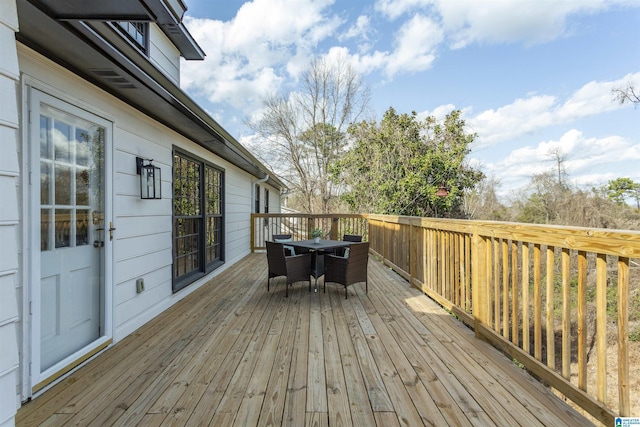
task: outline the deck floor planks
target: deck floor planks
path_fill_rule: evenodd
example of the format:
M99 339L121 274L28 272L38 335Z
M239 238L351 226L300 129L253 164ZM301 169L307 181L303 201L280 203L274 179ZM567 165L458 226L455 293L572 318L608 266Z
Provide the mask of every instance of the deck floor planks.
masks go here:
M298 427L306 424L307 380L307 374L309 347L310 319L310 297L302 298L301 306L296 321L295 335L287 386L287 395L285 400L285 404L283 418L283 425Z
M339 309L333 309L331 299L326 295L317 295L320 302L323 331L324 358L326 381L326 388L325 393L327 401L328 417L330 426L347 426L352 425L351 414L349 406L348 396L343 368L343 362L337 337L338 333L333 313L339 311Z
M353 343L350 337L345 311L347 305L337 292L329 292L328 295L331 302L333 317L336 329L338 346L342 359L342 370L344 377L346 390L350 408L351 418L353 425L362 426L372 426L376 424L374 415L360 367Z
M170 408L167 417L162 425L172 425L177 426L184 425L191 416L217 373L219 367L227 356L229 350L236 339L237 335L227 333L232 329L236 329L244 318L237 315L249 302L254 293L248 285L244 293L238 293L242 297L234 304L229 304L224 310L220 309L219 321L212 322L216 330L208 337L206 348L203 350L204 360L194 360L198 369L191 378L187 389L174 403L166 396L161 397L162 404Z
M226 330L226 337L231 345L220 349L227 354L226 355L213 378L209 383L199 403L188 421L187 425L208 425L213 417L218 413L217 409L226 392L237 369L243 358L253 334L254 330L262 320L262 316L274 294L256 291L252 297L244 307L234 310L232 314L236 317ZM255 289L261 281L257 279L251 289Z
M175 384L175 379L180 373L182 367L192 364L192 358L198 354L210 332L224 313L224 309L216 310L206 310L197 318L192 317L193 322L190 328L190 332L186 339L176 341L170 352L165 353L156 365L162 372L151 372L146 379L150 384L144 387L129 387L126 392L120 395L117 399L120 403L115 407L108 408L102 413L109 415L106 419L100 416L91 422L103 425L110 425L117 420L116 425L136 425L160 397L167 388ZM235 306L230 301L235 301L238 307L242 308L246 306L245 301L249 298L256 298L255 293L250 287L227 300L228 306ZM129 363L130 369L135 373L135 365ZM178 351L178 355L174 355L174 347ZM155 339L162 339L161 335Z
M437 352L440 343L433 337L426 326L418 322L411 322L412 318L406 319L396 311L394 311L397 321L408 323L395 331L400 335L405 334L420 357L410 359L426 373L423 379L431 385L430 390L434 395L433 397L443 414L447 414L450 421L454 421L460 425L471 425L474 415L480 413L482 409L473 398L465 387L445 365ZM398 295L389 288L377 294L377 298L372 294L372 300L383 313L394 308L392 304L397 298L404 298L404 295ZM392 280L394 273L385 272L384 280ZM404 348L408 357L414 354L410 348ZM423 338L425 334L430 336L429 340ZM418 333L416 326L422 334Z
M397 352L400 348L403 354L393 358L394 363L403 362L399 368L407 372L404 376L415 375L416 387L418 379L422 385L419 390L428 391L428 395L421 398L421 404L417 408L423 418L431 421L433 425L444 425L452 423L462 426L471 424L458 404L449 393L437 374L432 369L428 360L423 357L424 352L419 349L420 339L414 335L413 340L406 334L414 330L402 322L402 316L388 317L387 318L385 324L389 329L387 339L383 341L390 351ZM383 308L382 304L388 302L384 301L385 293L377 293L370 296L372 306L379 310ZM379 313L385 313L384 309Z
M271 369L268 371L269 377L266 387L264 398L261 408L258 421L255 425L262 426L276 426L282 424L284 405L289 375L291 368L291 361L295 343L294 341L299 313L301 305L301 293L294 291L290 293L291 300L287 303L288 308L285 317L283 321L283 325L275 352Z
M264 312L259 316L257 311L252 314L257 320L255 324L247 323L246 328L243 332L249 339L246 347L228 386L225 390L215 415L211 421L210 425L222 425L218 418L221 414L226 413L238 415L242 402L249 393L253 395L254 391L250 389L253 380L255 387L259 387L258 383L264 378L260 369L266 365L271 370L270 361L272 365L275 346L273 339L268 340L274 323L279 324L277 319L286 308L281 298L274 297L273 294L266 305ZM268 354L262 355L263 350ZM261 393L257 389L255 393ZM244 417L249 415L245 412ZM259 410L255 412L259 414Z
M307 388L307 394L306 411L310 413L327 413L326 378L323 339L322 317L320 303L320 294L314 292L314 295L310 295L310 321L308 347Z
M459 341L453 344L460 348L459 352L472 357L489 374L494 378L504 387L509 390L510 395L519 403L510 407L511 410L521 405L537 417L543 425L549 425L558 421L558 415L566 425L578 424L587 422L584 418L571 409L559 399L547 399L549 391L539 382L522 370L509 363L507 358L499 354L497 350L484 341L473 339ZM438 311L439 307L429 304L429 300L415 300L416 305L426 312L434 313ZM451 326L438 321L436 322L445 330ZM469 337L473 337L473 331L463 330ZM553 406L552 408L539 404L544 402Z
M266 292L266 256L255 253L225 272L92 361L57 386L20 410L17 425L66 425L73 423L103 421L110 425L341 425L425 425L434 424L535 425L588 424L583 418L487 344L380 263L370 259L368 295L362 283L348 288L349 299L344 300L344 287L328 284L326 292L309 293L306 284L294 284L285 300L283 280ZM99 396L110 396L111 401L88 403L82 396ZM117 397L116 390L127 390Z
M482 383L475 378L474 373L479 369L484 369L474 361L467 358L465 352L458 348L451 337L456 336L445 331L450 324L456 328L460 327L465 328L451 317L442 317L438 314L428 319L431 326L430 332L436 339L431 341L431 346L441 343L434 351L445 362L446 368L443 372L451 371L470 394L473 402L477 402L478 406L470 411L466 412L473 423L479 425L486 425L492 422L498 425L513 425L521 422L529 426L540 425L539 421L527 411L512 414L501 405L506 400L514 398L510 394L505 392L501 385L490 377ZM385 306L380 306L381 310L387 309L397 311L397 318L401 316L406 319L415 319L414 315L399 302L405 299L406 295L394 293L395 298L389 300ZM418 338L414 338L413 342L419 342ZM468 332L462 329L455 332ZM405 315L400 315L401 310ZM411 330L408 326L405 330Z

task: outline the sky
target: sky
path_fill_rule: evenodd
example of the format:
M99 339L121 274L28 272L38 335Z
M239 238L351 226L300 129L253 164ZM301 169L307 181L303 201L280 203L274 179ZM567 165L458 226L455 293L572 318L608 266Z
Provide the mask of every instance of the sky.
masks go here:
M431 114L440 120L454 109L461 110L469 132L477 134L468 158L471 164L499 182L499 194L506 198L526 188L532 176L557 167L550 153L560 152L571 184L584 189L605 185L609 180L625 176L640 183L640 105L616 103L611 89L633 85L640 90L640 0L214 0L188 0L184 23L206 54L204 61L182 61L180 86L240 142L248 146L257 139L245 121L261 117L264 99L271 94L285 94L295 90L301 74L314 58L347 57L371 92L370 109L378 121L391 106L399 113L416 112L421 119Z

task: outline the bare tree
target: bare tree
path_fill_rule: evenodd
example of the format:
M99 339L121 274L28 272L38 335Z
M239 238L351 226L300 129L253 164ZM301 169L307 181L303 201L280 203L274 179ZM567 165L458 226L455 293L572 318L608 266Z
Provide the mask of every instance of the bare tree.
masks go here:
M330 178L330 166L344 154L347 143L346 132L349 124L362 118L368 109L369 91L346 57L339 57L335 63L326 58L316 58L302 75L298 90L287 95L273 95L265 101L265 113L259 121L248 124L267 142L255 148L263 159L286 180L299 204L298 208L307 212L330 212L339 190Z
M637 91L633 84L630 84L625 87L612 89L612 93L614 100L619 102L621 104L628 102L635 104L640 104L640 92Z
M556 163L557 177L557 184L561 187L566 187L566 181L567 173L564 165L567 157L566 153L562 152L561 148L557 147L549 149L547 155L550 159Z

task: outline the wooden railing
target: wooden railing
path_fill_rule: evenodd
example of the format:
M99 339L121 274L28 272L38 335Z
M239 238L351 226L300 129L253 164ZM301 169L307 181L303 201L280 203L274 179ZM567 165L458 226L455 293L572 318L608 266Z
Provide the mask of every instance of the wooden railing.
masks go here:
M252 214L251 225L251 251L265 249L265 241L272 240L273 235L280 234L291 234L294 240L302 240L311 239L311 230L318 228L324 230L324 238L336 240L340 240L344 234L353 234L362 235L366 241L368 237L368 222L365 215L351 214L332 215L328 214Z
M357 225L347 225L351 234L363 234L370 243L371 252L417 287L474 329L477 336L490 342L521 364L536 377L565 396L605 425L613 425L615 416L630 416L640 410L637 379L634 387L630 380L630 314L636 337L640 334L640 290L630 296L630 285L640 282L640 233L634 232L498 222L489 222L375 215L265 215L252 216L252 241L256 250L259 243L287 229L298 238L307 238L308 231L321 221L328 226L326 236L336 238L342 236L342 225L354 220ZM256 234L266 223L268 231ZM294 221L301 225L292 228ZM634 312L629 311L630 301Z

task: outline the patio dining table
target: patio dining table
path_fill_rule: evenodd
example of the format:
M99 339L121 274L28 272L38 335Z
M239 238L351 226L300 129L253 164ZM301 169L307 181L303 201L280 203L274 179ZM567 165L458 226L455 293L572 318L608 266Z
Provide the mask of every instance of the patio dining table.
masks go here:
M320 270L318 261L321 256L338 248L349 247L352 242L336 240L321 239L317 242L313 239L311 240L307 240L287 242L287 245L300 249L307 250L315 252L315 256L313 258L313 270L312 274L315 279L314 291L317 292L317 279L324 274L323 267Z

